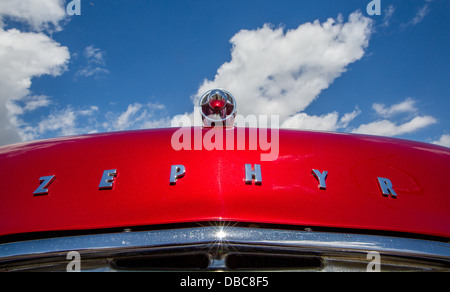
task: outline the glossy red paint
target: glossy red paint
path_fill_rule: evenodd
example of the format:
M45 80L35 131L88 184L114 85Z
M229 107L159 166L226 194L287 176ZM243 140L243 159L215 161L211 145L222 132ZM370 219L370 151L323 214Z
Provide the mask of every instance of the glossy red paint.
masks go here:
M82 230L143 225L224 220L225 221L249 222L393 231L450 237L450 196L445 177L450 171L450 149L423 143L371 136L279 130L279 158L273 161L261 161L262 150L249 150L247 141L246 150L174 150L171 145L172 134L179 129L158 129L62 138L0 147L0 235L45 231ZM244 164L261 164L262 185L244 184ZM104 170L117 169L114 187L109 190L99 190L99 183ZM47 195L33 196L41 176L56 175ZM398 197L382 196L377 177L390 178ZM187 173L174 185L169 184L171 165L184 165ZM318 182L312 173L313 169L328 171L326 190L318 188ZM205 136L208 130L195 128Z

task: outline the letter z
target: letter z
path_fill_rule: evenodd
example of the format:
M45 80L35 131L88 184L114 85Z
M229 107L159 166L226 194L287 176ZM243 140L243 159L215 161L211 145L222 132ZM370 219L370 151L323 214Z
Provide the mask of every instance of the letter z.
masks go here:
M34 191L33 195L37 196L40 195L44 195L48 194L49 190L48 189L49 185L54 181L55 177L55 175L51 175L53 176L48 176L42 177L38 180L40 180L40 186Z

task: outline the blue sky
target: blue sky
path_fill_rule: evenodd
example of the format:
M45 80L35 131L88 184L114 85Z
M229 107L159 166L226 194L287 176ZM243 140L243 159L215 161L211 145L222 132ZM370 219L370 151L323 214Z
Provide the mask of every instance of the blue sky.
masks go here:
M280 127L288 128L357 133L396 137L450 146L449 96L450 2L446 0L379 0L381 15L369 15L366 9L371 0L293 0L289 1L255 0L227 1L201 0L80 0L81 15L67 15L66 8L70 1L58 0L0 0L0 138L0 144L79 134L170 126L177 115L193 115L194 103L203 92L214 87L223 87L235 95L241 115L280 114Z

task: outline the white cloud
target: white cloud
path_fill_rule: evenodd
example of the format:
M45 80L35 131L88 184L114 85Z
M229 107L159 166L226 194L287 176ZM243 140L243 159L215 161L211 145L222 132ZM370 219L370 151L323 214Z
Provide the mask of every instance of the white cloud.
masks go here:
M437 123L437 120L431 116L418 116L418 109L415 107L416 101L411 98L408 98L401 102L387 107L385 104L373 103L372 108L378 116L382 117L383 119L361 125L352 131L353 133L366 134L385 136L397 136L415 132L426 127ZM406 115L406 118L403 118L403 122L396 122L388 119L396 118L398 119L401 114Z
M410 98L407 98L406 100L400 103L387 107L383 104L374 103L372 107L378 115L382 116L383 117L389 117L402 113L416 113L417 111L414 100Z
M64 4L65 0L0 0L0 25L3 27L5 19L9 18L18 21L28 24L33 30L38 31L46 30L50 31L55 30L61 30L59 23L62 20L66 17L66 13Z
M353 112L349 113L347 113L341 118L339 127L344 128L346 128L349 124L352 121L358 116L361 114L361 110L357 107L356 108Z
M384 10L383 15L384 15L382 25L384 27L386 27L390 25L390 22L395 11L395 7L392 5L390 5Z
M42 107L46 107L50 105L51 101L49 97L47 96L42 95L36 96L28 95L21 99L19 105L19 101L11 100L7 102L6 106L9 112L9 114L15 116L22 115L27 112L30 112Z
M44 34L38 33L24 33L15 29L7 30L7 31L0 29L0 75L1 97L8 99L18 99L28 95L31 83L31 79L45 74L55 76L62 74L66 69L67 62L70 56L67 48L62 46Z
M411 24L414 25L415 25L421 22L429 12L430 10L429 6L430 5L426 4L420 8L419 9L417 13L413 19L411 20Z
M383 136L396 136L414 132L436 123L438 122L434 117L428 116L417 116L407 122L398 124L388 120L381 120L361 125L356 129L352 131L353 133L364 134L376 135Z
M142 129L168 127L170 124L170 119L166 113L163 105L156 103L143 104L135 103L128 106L124 112L108 112L103 115L99 107L95 106L76 108L72 106L67 106L63 109L55 110L49 115L41 120L37 125L29 125L20 120L18 122L21 126L19 130L22 140L26 141L43 138L76 135L91 133L116 131L136 129ZM19 112L21 107L16 108Z
M101 76L103 74L108 74L111 72L105 68L106 63L105 58L106 52L102 51L101 49L97 48L91 45L86 47L83 54L87 62L85 66L80 69L76 72L75 76L90 77L92 76L97 77Z
M103 123L103 128L107 131L114 131L136 129L167 127L170 125L170 118L166 114L164 105L157 103L149 103L145 105L138 103L130 104L125 112L119 114L111 112L107 114L107 121Z
M23 100L26 104L21 111L30 111L40 106L48 105L48 98L42 97L32 97L30 90L31 83L33 78L45 75L57 76L62 74L67 68L67 63L70 57L69 50L42 33L21 32L16 29L5 30L0 27L0 144L6 144L21 141L23 138L18 128L22 123L17 115L21 115L17 107L11 106L16 101Z
M231 39L232 46L231 61L222 65L218 70L214 80L205 80L194 97L195 105L201 94L212 88L224 88L236 95L239 99L239 115L256 114L280 114L281 128L334 131L341 130L348 132L388 136L397 136L415 132L438 122L433 116L419 115L415 100L408 98L399 103L388 106L375 102L372 107L376 114L383 119L352 127L348 125L362 112L357 106L353 112L342 115L336 111L319 115L311 115L303 111L318 97L322 90L326 88L345 71L348 65L362 58L371 34L371 21L357 12L351 15L348 22L343 22L341 18L336 21L331 19L322 24L317 21L301 25L297 29L284 32L282 28L273 29L268 25L256 30L242 30ZM193 114L188 112L183 116L177 116L172 121L175 126L184 118L189 118L192 122ZM402 122L389 119L400 115L407 115ZM395 10L391 6L388 11L391 17Z
M361 112L357 107L353 112L347 113L343 115L341 119L339 119L339 112L334 112L319 116L313 115L309 115L305 113L300 113L292 116L288 118L282 123L281 128L301 129L306 130L334 131L342 128L346 128L350 122L358 116Z
M47 107L51 102L48 96L25 96L20 102L16 100L8 100L5 105L9 118L9 122L11 129L14 127L14 135L23 140L29 140L33 138L37 136L29 132L34 131L33 128L23 121L22 117L25 113L33 111L41 107ZM4 141L7 141L8 134L3 131L3 137L0 136Z
M24 99L25 106L24 104L23 111L26 112L33 111L41 107L46 107L50 105L51 103L50 98L47 96L41 95L39 96L26 96L28 97Z
M320 116L313 115L309 115L305 113L300 113L290 117L283 122L281 126L283 128L287 128L308 130L312 130L335 131L337 128L337 124L339 115L336 111L335 112Z
M361 112L358 108L341 116L337 111L320 115L310 115L304 112L308 106L346 70L350 64L359 60L364 56L372 31L372 20L355 11L345 23L340 15L336 20L330 19L323 23L317 22L301 24L298 28L287 31L267 25L255 30L241 30L231 40L232 47L231 60L221 66L213 80L205 80L194 97L196 106L199 96L211 88L225 88L238 97L239 114L279 114L282 127L301 129L334 131L340 129L348 130L348 126ZM22 119L23 114L51 104L50 97L33 95L30 89L32 79L44 75L59 76L66 70L70 55L68 49L41 32L61 29L58 23L65 18L64 0L0 0L0 144L40 138L47 135L60 136L107 131L162 127L170 126L170 120L162 104L130 104L125 111L118 113L108 112L100 122L99 107L77 108L68 105L65 109L54 111L35 126L27 124ZM385 119L359 126L353 132L392 136L415 131L437 122L431 116L417 116L405 123L396 123L386 119L400 113L417 114L414 100L408 99L398 105L373 104L374 111ZM106 68L106 52L90 44L84 51L85 66L79 69L75 76L92 77L110 73ZM4 21L9 17L26 23L37 32L22 33L16 29L4 30ZM5 3L9 4L7 10L1 8ZM185 115L193 117L192 113Z
M414 17L409 21L405 24L403 24L403 27L412 26L416 25L423 21L424 18L428 15L431 10L430 7L430 3L434 0L425 0L426 3L423 6L419 7Z
M362 58L370 38L372 21L358 12L352 13L346 23L341 16L337 20L329 19L323 23L317 21L300 25L298 28L284 32L283 28L273 28L267 25L255 30L241 30L231 40L232 46L231 61L222 65L218 70L214 80L205 80L194 98L195 105L203 93L213 88L225 88L239 98L239 114L245 115L252 114L278 114L282 123L286 120L286 124L305 124L307 117L302 112L317 98L321 91L329 87L336 78L346 71L348 65ZM329 128L331 121L337 121L334 117L335 112L319 117L312 117L314 121L324 120L320 127Z
M89 66L82 68L75 74L76 76L89 77L93 76L97 77L101 75L102 74L106 74L110 73L110 71L104 68L94 66Z
M84 55L88 60L89 63L94 63L96 64L105 65L105 52L99 49L100 48L95 48L92 44L91 46L86 47L84 51Z
M354 127L349 127L350 123L362 112L357 106L354 111L342 115L336 111L319 115L311 115L306 112L307 107L347 69L348 65L359 60L364 56L372 31L372 21L355 11L345 23L341 16L336 20L330 19L324 23L314 22L301 25L297 28L286 32L281 28L273 28L267 25L255 30L241 30L231 40L232 45L231 60L220 67L213 80L204 80L193 99L196 106L202 93L214 88L224 88L234 94L238 99L238 113L245 116L250 114L259 115L280 115L281 128L334 131L340 130L348 132L388 136L397 136L415 132L438 122L433 116L419 115L415 100L408 98L400 103L389 106L375 102L372 108L381 119ZM192 121L194 113L188 113L173 118L172 125L177 126L186 119ZM392 5L387 7L383 25L388 25L396 9ZM402 121L398 116L403 114Z
M434 144L442 146L449 147L450 149L450 135L448 134L443 134L440 138L439 140L431 142Z
M136 104L129 105L127 109L124 113L120 114L113 126L115 130L122 130L130 128L132 124L136 122L136 120L139 120L142 115L137 117L136 116L137 113L141 110L142 106L142 105L138 103L134 103Z
M238 98L238 114L245 116L250 114L259 115L279 115L281 127L286 128L332 131L346 127L361 112L357 107L353 112L344 114L340 119L338 111L322 115L309 115L303 111L346 70L348 65L362 58L368 45L369 39L372 32L372 21L358 12L351 14L347 22L343 22L343 17L339 16L337 20L329 19L323 23L317 22L302 24L296 29L285 31L281 28L273 28L267 24L257 30L241 30L231 40L232 47L231 56L231 61L222 65L218 70L214 80L205 80L198 90L197 94L193 97L195 106L203 93L214 88L225 88ZM193 120L193 113L187 113L182 116L173 117L172 125L177 126L185 118Z
M91 114L94 109L90 111L85 110L80 112L69 107L65 109L52 114L46 119L40 122L38 126L38 134L41 135L45 133L51 131L55 131L59 133L57 134L62 136L73 135L77 134L80 132L77 128L76 124L76 120L79 115L86 115Z
M23 121L23 114L34 111L38 108L49 106L51 102L50 98L42 95L38 96L32 94L30 90L32 79L44 75L58 76L67 70L67 66L70 55L67 47L62 46L44 33L61 30L60 22L66 19L64 0L0 0L0 144L7 144L29 139L35 136L34 129ZM10 19L28 25L30 32L24 32L13 28L7 29Z
M23 124L19 131L23 141L32 140L45 136L53 136L51 137L82 134L95 131L94 126L95 125L85 121L91 117L91 119L99 109L95 106L82 109L75 109L69 105L65 109L54 111L49 116L42 120L35 126ZM81 124L86 124L83 126L79 125Z

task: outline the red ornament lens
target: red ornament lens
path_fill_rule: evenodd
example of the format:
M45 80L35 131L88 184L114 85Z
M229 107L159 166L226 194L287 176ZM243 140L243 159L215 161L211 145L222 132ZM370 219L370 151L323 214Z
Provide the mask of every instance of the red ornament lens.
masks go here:
M224 108L225 104L226 105L225 101L221 100L211 100L209 101L209 105L212 109L217 110L219 110L223 108Z

